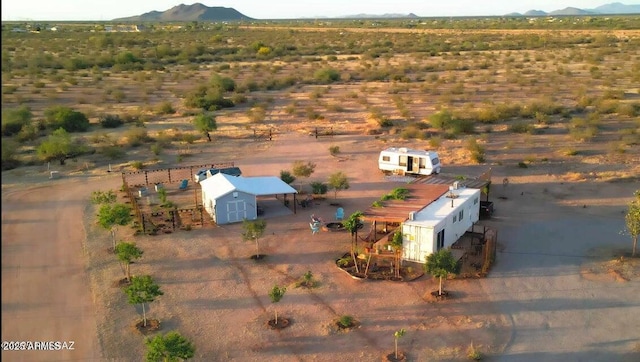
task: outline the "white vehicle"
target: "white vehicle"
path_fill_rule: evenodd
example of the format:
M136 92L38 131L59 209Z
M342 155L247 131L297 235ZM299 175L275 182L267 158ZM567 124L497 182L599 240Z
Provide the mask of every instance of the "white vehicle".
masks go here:
M424 175L439 174L441 170L441 166L438 154L434 151L419 150L402 147L400 148L391 147L380 152L379 159L379 169L386 174L407 174Z

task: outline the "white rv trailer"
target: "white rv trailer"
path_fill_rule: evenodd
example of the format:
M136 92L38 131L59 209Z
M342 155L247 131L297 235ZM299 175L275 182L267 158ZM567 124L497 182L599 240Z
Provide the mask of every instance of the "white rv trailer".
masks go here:
M439 174L441 170L441 166L438 154L434 151L417 150L403 147L399 148L391 147L380 152L379 159L379 169L388 174L392 173L399 174L411 174L424 175Z

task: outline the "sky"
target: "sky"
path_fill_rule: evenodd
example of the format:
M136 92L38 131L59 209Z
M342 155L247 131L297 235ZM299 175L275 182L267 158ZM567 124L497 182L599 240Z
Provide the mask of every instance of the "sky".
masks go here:
M617 1L626 4L640 4L637 0L486 0L363 0L359 1L339 0L251 0L222 1L146 0L1 0L2 21L27 21L31 20L78 21L86 20L103 21L138 15L155 10L164 11L181 4L189 5L199 2L210 7L219 6L232 8L249 17L257 19L281 19L331 17L337 17L360 14L378 15L387 14L406 14L413 13L421 17L504 15L513 12L523 13L529 10L542 10L548 12L569 7L588 9Z

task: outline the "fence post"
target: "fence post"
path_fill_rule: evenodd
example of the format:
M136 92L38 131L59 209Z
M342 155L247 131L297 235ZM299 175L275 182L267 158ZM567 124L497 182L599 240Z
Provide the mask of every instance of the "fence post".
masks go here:
M171 182L171 168L166 169L168 170L168 178L170 184Z
M145 177L145 186L148 186L149 185L148 180L148 171L144 171Z

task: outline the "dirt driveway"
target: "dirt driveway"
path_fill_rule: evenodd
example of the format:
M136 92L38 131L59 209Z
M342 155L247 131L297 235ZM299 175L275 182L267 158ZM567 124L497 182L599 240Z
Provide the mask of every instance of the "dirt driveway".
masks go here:
M96 309L90 290L85 251L85 232L82 216L87 206L88 198L92 190L91 180L85 177L50 181L34 185L34 181L47 180L41 173L32 179L25 180L27 184L9 186L2 189L2 341L61 342L61 349L54 351L6 351L3 344L2 358L12 361L60 361L99 360L101 356L96 330ZM63 342L67 342L68 349L62 349Z

